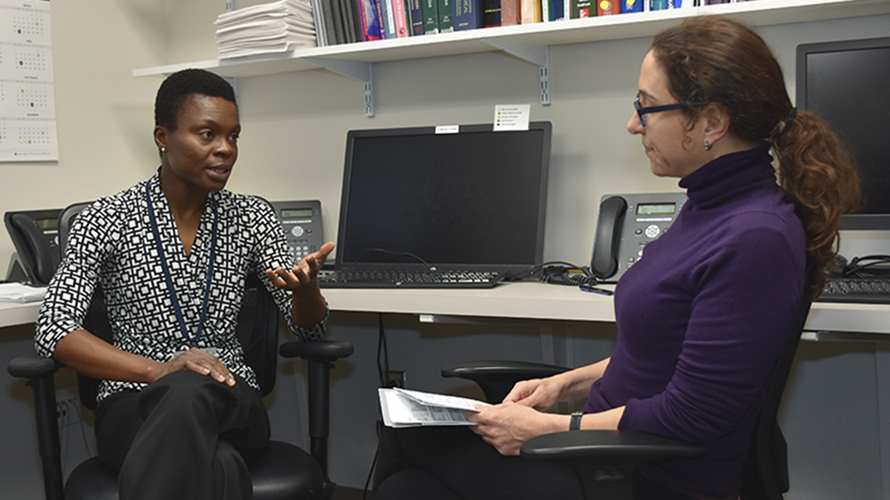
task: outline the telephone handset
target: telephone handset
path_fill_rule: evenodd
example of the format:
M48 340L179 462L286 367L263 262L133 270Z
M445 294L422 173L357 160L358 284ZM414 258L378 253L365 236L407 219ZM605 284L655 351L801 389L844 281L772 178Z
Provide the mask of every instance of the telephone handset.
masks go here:
M617 282L623 273L642 257L645 245L665 232L675 219L686 199L686 193L663 193L659 194L640 194L606 195L602 197L595 236L593 253L591 263L591 271L601 282Z
M10 264L7 279L21 281L26 279L36 285L47 285L58 267L61 259L61 255L58 238L58 220L61 210L40 210L35 211L7 212L4 217L5 223L17 253Z
M324 244L320 201L314 200L288 201L270 203L281 222L286 235L287 242L294 250L298 262L308 255L317 251Z

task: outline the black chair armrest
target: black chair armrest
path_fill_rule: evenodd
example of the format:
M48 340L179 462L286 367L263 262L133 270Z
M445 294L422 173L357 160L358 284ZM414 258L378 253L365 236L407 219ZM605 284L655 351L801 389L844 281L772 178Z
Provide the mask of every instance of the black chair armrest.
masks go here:
M279 348L279 354L285 358L300 358L312 361L333 361L351 356L354 351L354 346L350 343L346 341L328 340L321 340L314 342L291 341L283 343Z
M525 442L521 448L520 455L527 459L546 459L563 461L574 469L580 481L586 499L632 500L634 496L634 478L639 467L647 463L663 459L696 457L704 454L705 450L702 446L641 432L627 431L588 430L584 431L568 431L538 436Z
M36 354L16 358L10 361L7 367L8 372L13 376L19 378L26 378L30 379L44 377L53 374L58 371L61 366L58 362L51 358L45 358Z
M491 360L481 360L479 361L469 361L447 366L441 370L442 377L458 377L473 381L478 384L483 391L489 403L500 403L518 381L536 378L546 378L569 370L568 368L545 364L517 361Z
M521 457L532 459L576 459L581 458L595 462L601 461L605 464L628 463L641 463L664 458L698 457L704 453L703 446L642 432L628 431L586 430L582 431L568 431L538 436L525 442L521 448Z
M34 394L34 408L39 450L43 467L44 485L47 500L63 499L63 475L60 456L60 444L58 424L56 416L56 399L54 375L62 365L51 358L45 358L34 354L13 359L8 365L7 370L13 376L19 378L27 378Z

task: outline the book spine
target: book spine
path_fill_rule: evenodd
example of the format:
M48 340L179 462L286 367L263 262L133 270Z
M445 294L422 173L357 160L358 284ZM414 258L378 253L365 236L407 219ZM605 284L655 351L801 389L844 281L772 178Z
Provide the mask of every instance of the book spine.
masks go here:
M621 0L621 12L624 13L643 12L645 0Z
M439 33L439 20L437 4L438 4L437 0L422 0L423 20L424 18L423 24L424 34L435 34Z
M396 38L395 25L395 21L393 15L392 0L380 0L383 32L383 38L387 39Z
M521 23L519 0L501 0L501 24L504 26L516 25Z
M550 22L550 0L540 0L541 4L541 14L543 22Z
M520 0L521 20L521 24L530 24L542 22L541 0Z
M418 36L424 34L424 18L422 10L422 0L406 0L408 5L408 11L410 22L410 36Z
M453 27L452 0L437 0L437 7L439 18L439 33L447 33L455 31Z
M595 17L597 11L595 6L590 2L593 0L573 0L572 9L572 19L582 18Z
M600 16L612 15L616 15L621 13L620 8L620 0L596 0L597 4L597 15Z
M368 41L382 40L381 20L379 12L379 3L375 0L359 0L362 2L367 30L367 35Z
M501 26L502 25L500 0L481 0L482 20L482 26L485 28Z
M564 0L543 0L548 2L550 6L549 15L549 21L560 21L565 19Z
M481 4L482 0L453 0L454 14L453 22L455 31L461 31L473 29L477 29L482 27L482 9Z
M358 19L359 29L361 37L361 41L364 42L368 41L368 32L366 18L365 16L363 0L355 0L355 4L357 9L358 15Z
M409 28L407 15L404 0L391 0L392 11L392 15L394 19L395 33L397 38L409 37Z

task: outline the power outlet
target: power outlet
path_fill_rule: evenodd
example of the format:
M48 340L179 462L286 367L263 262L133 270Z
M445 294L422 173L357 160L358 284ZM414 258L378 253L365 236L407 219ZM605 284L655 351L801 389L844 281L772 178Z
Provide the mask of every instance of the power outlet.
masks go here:
M63 427L79 423L81 414L80 405L76 390L68 387L62 387L57 390L56 397L56 402L57 416L59 423Z
M387 378L388 386L391 387L405 388L405 371L397 371L391 370L387 372Z

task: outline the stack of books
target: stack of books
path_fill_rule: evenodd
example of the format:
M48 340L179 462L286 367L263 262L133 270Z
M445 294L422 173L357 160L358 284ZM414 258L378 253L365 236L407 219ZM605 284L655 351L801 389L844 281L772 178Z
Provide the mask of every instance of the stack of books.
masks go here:
M218 46L218 55L220 59L262 54L281 53L301 48L317 46L315 23L311 6L306 0L280 0L275 2L240 9L219 15L216 21L216 35Z

